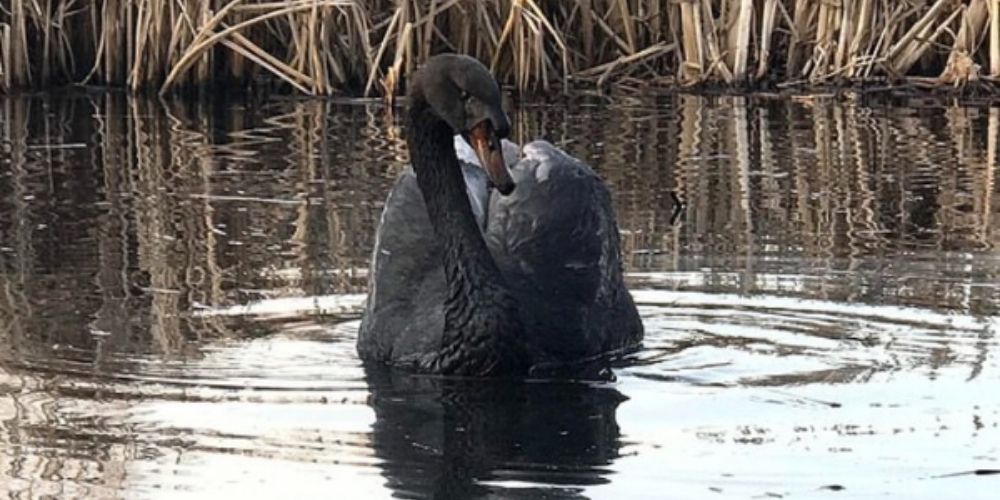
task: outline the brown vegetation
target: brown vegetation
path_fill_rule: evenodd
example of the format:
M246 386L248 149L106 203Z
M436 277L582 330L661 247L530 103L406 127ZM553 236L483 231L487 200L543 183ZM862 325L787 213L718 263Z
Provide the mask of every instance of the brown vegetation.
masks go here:
M12 0L0 9L0 90L22 87L37 88L64 82L98 83L164 91L212 82L249 82L267 74L306 94L356 93L392 95L407 72L433 53L448 50L471 54L490 64L503 81L520 91L562 90L572 85L681 85L718 84L755 87L761 84L814 85L908 81L934 85L965 85L971 82L991 82L1000 75L1000 0L284 0L94 0Z

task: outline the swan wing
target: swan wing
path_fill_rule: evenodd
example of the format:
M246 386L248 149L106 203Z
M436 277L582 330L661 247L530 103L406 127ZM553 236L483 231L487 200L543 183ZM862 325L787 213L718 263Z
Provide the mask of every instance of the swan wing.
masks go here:
M510 195L491 194L485 235L488 245L510 286L516 289L530 331L537 332L539 345L559 359L609 351L630 342L626 337L634 336L636 330L633 306L623 283L618 231L608 189L597 174L587 165L545 141L535 141L523 147L523 156L510 171L517 187ZM628 316L625 323L614 325L620 315ZM564 352L571 347L581 352ZM620 326L624 332L610 331Z

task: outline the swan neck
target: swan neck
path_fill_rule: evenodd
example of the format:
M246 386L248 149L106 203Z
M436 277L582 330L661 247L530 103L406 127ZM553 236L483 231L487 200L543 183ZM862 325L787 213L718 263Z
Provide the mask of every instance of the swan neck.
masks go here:
M424 106L416 105L410 110L410 127L407 135L412 164L436 235L445 245L445 267L449 283L464 280L479 286L485 279L499 283L500 277L499 271L486 245L471 208L461 167L454 148L453 132L446 122L438 118Z
M425 362L435 372L468 375L485 375L501 373L523 372L529 360L524 346L523 329L517 310L517 304L507 287L482 235L471 208L460 163L455 152L453 133L450 127L423 105L416 103L410 108L407 138L411 159L435 235L442 243L442 257L448 291L444 306L445 321L441 349Z

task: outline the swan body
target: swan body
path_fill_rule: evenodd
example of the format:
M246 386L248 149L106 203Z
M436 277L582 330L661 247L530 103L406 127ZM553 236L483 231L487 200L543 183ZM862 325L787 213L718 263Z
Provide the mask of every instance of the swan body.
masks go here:
M479 152L467 142L468 129L421 100L422 96L413 92L407 134L413 165L402 172L388 196L376 235L369 280L369 293L358 338L358 354L364 359L436 373L470 375L527 375L539 367L570 363L632 348L640 343L644 329L623 280L619 235L607 187L588 166L545 141L535 141L520 148L506 139L489 148L478 142ZM437 56L427 63L432 67L444 58L446 68L436 67L436 74L458 71L451 82L485 73L489 79L485 101L499 109L499 98L489 92L496 82L477 61L461 56ZM507 126L503 112L491 109L471 118L473 132L503 130ZM427 83L416 80L417 92L428 92Z

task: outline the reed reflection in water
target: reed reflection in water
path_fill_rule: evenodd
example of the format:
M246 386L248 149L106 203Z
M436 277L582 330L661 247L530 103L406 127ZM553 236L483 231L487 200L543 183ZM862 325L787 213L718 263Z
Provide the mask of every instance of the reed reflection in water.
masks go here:
M618 383L598 385L541 383L510 386L428 379L362 369L352 349L372 239L386 191L407 160L396 118L383 107L316 100L165 102L107 94L4 98L0 110L0 492L9 496L146 497L237 492L252 496L308 494L334 490L379 496L657 497L667 484L678 497L809 493L833 484L857 495L982 493L986 475L948 482L934 477L976 469L995 469L999 400L995 393L1000 268L996 171L1000 111L920 102L835 102L831 99L755 100L734 97L656 96L607 102L583 99L564 106L525 105L512 112L516 140L544 137L594 166L609 181L622 230L627 270L648 329L646 348L619 370ZM673 190L688 204L679 224L671 224ZM816 448L782 445L812 440ZM853 450L851 467L838 459Z

